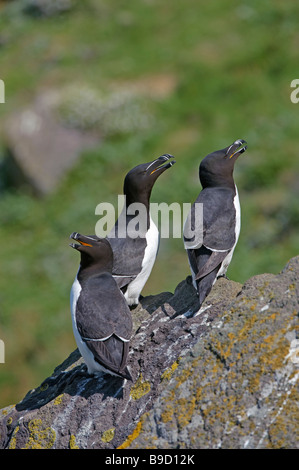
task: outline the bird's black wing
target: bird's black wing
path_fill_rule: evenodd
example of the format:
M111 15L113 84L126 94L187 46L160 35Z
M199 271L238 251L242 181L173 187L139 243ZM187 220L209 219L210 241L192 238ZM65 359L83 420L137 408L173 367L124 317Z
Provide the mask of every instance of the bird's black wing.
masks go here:
M131 376L126 366L129 349L129 343L121 341L117 336L113 335L106 341L86 341L86 344L93 354L96 361L105 368L110 370L115 373L125 378L132 380Z
M192 205L185 224L184 231L184 241L195 239L195 244L190 243L188 248L199 248L203 245L212 250L219 251L223 251L230 250L233 246L235 242L235 212L233 203L235 194L233 190L226 188L205 188L200 193L194 204ZM199 210L197 212L197 204L202 204L202 212ZM202 214L202 220L197 219ZM199 234L195 233L200 230Z
M193 272L193 280L198 293L199 301L200 306L211 290L214 283L216 279L221 264L227 255L228 251L215 252L210 250L203 245L200 248L196 249L187 250L188 257L190 266Z
M189 262L195 276L195 280L198 280L204 277L221 265L221 264L227 255L229 251L217 252L207 249L204 245L198 249L187 250Z
M146 238L111 238L107 237L111 245L113 252L113 269L112 274L116 276L121 276L123 285L125 285L125 282L129 283L133 279L139 274L142 268L142 263L146 246ZM119 278L118 285L120 285L119 283L121 278Z
M81 337L91 339L102 340L114 334L127 341L129 340L132 332L132 323L131 314L123 295L120 291L115 281L111 275L107 273L94 278L90 278L84 282L78 301L76 311L76 319L77 327Z
M119 288L120 289L125 293L128 286L136 277L136 275L126 276L128 275L123 275L113 274L113 276Z
M113 251L113 268L112 273L119 287L120 288L124 287L132 281L140 273L142 266L142 262L144 255L144 251L146 247L146 237L131 238L127 236L119 236L116 228L117 224L114 229L106 237L110 244ZM98 239L97 235L89 235L90 238Z
M205 188L199 195L192 207L188 216L189 220L184 229L184 241L188 240L192 242L187 246L188 259L196 280L203 278L220 266L223 261L235 243L235 228L236 216L233 202L235 194L233 190L224 188ZM195 223L196 203L202 204L202 221ZM196 225L201 232L196 234Z
M132 379L126 365L129 347L129 342L132 332L132 323L131 314L126 302L115 281L111 275L107 273L93 278L89 278L83 285L78 301L76 311L76 321L78 330L83 340L93 354L96 361L105 368L125 378Z

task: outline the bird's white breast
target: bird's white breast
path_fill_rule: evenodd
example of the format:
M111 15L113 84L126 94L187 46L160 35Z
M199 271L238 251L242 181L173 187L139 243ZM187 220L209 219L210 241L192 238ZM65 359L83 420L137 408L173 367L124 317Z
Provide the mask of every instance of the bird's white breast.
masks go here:
M138 303L138 299L141 292L150 274L154 264L156 258L159 242L159 233L158 229L150 217L150 226L146 234L146 246L142 263L142 267L140 273L136 277L129 285L125 295L128 305L133 305Z
M80 293L82 289L77 277L78 276L76 276L71 289L70 297L70 301L71 313L73 330L76 342L79 349L82 355L83 355L81 350L82 348L83 343L84 344L78 331L76 319L76 309L78 298L79 300Z
M70 299L70 303L71 311L73 326L75 325L76 327L76 305L80 295L81 290L81 286L78 280L77 275L76 277L71 288Z
M71 313L73 330L74 336L79 350L87 366L89 373L93 373L102 370L99 366L95 361L93 355L85 343L82 339L77 327L76 316L76 306L82 289L77 277L77 275L71 288L70 301Z
M217 278L218 277L225 274L231 261L233 254L235 248L239 237L241 225L241 212L239 199L237 187L235 186L236 193L233 202L236 214L235 227L235 242L232 248L226 257L223 261L219 270L217 274Z
M236 194L234 198L234 205L236 212L236 218L235 237L236 239L234 247L236 246L239 237L241 225L241 213L239 197L237 188L235 185L236 193Z

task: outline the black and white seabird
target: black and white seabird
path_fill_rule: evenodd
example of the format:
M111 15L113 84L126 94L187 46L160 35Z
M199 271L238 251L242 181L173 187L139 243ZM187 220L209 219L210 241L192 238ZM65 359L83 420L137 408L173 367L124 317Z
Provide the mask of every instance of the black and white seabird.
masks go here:
M234 165L239 155L247 149L246 142L240 138L230 146L207 155L200 164L199 171L199 177L203 188L192 207L188 216L189 223L184 226L184 242L189 241L187 246L185 242L192 276L192 282L198 294L200 307L209 293L217 278L225 275L232 258L238 239L240 231L240 206L237 188L233 178ZM195 203L203 204L202 236L192 244L192 237L194 237ZM191 228L191 232L187 231Z
M124 182L123 192L125 196L125 206L122 213L107 237L112 247L114 260L112 273L119 287L122 291L129 306L137 305L142 290L152 270L156 257L159 245L159 232L150 215L150 198L153 186L158 177L175 163L171 154L164 154L153 161L139 165L130 170L126 176ZM139 227L138 235L135 239L130 235L129 225L136 214L130 214L130 205L132 208L134 203L140 203L144 205L146 221L144 221L143 228ZM121 225L125 225L126 230L126 234L120 233L121 229ZM125 216L125 224L123 221Z
M108 239L96 239L73 232L70 237L78 242L69 245L79 251L81 256L80 266L76 277L72 286L70 299L73 329L76 343L91 375L103 372L118 376L126 379L133 380L127 367L127 362L129 347L129 342L132 332L132 322L130 310L112 275L113 253Z

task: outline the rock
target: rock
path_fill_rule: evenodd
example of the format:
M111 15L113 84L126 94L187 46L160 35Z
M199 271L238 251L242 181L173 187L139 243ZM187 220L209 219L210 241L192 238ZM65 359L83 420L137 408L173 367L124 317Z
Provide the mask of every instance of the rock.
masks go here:
M181 314L196 306L197 298L189 277L178 285L174 293L165 293L144 298L133 312L136 331L131 341L131 350L128 363L133 379L133 383L106 375L91 377L86 374L86 368L78 351L74 351L40 386L29 392L20 403L0 410L0 448L104 448L108 449L123 448L137 449L152 448L298 448L298 388L299 342L298 337L299 257L292 259L279 275L265 274L253 277L242 285L220 277L198 315L193 318L186 318Z
M5 124L3 139L8 153L6 164L6 171L8 178L14 185L29 184L38 195L46 195L55 190L65 174L74 164L83 150L95 146L99 140L98 136L93 133L65 127L55 115L55 110L61 97L58 92L48 90L40 93L31 105L11 115Z

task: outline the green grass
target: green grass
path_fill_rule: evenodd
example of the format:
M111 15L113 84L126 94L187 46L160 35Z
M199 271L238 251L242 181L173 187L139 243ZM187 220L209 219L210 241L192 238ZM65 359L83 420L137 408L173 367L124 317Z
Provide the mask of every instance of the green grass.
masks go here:
M35 387L75 348L69 311L69 291L78 266L78 255L68 247L68 236L73 230L92 234L96 223L95 206L102 201L117 203L116 195L121 193L124 174L134 165L151 160L165 152L173 153L178 163L158 180L152 195L152 202L193 202L200 190L197 167L207 153L228 145L239 137L248 141L248 151L240 157L235 172L242 208L242 231L228 275L241 283L255 274L280 271L291 257L298 254L299 239L298 184L299 159L298 120L299 106L290 102L290 83L295 78L298 59L298 41L297 22L299 7L292 0L243 3L236 0L205 2L192 0L167 2L147 1L116 2L87 0L76 4L67 14L45 19L23 15L20 1L10 2L0 10L0 28L3 45L0 50L0 78L6 82L6 103L0 105L1 130L9 113L30 102L40 90L48 88L60 89L73 84L83 85L103 92L136 84L144 84L155 91L157 84L166 87L162 94L151 99L150 106L153 118L148 129L108 136L97 149L85 153L53 194L38 200L24 188L13 188L0 194L0 255L1 259L0 294L0 338L5 341L6 363L0 365L0 407L19 401L29 388ZM190 273L181 240L162 240L158 259L143 294L154 294L164 290L173 291L177 284Z

